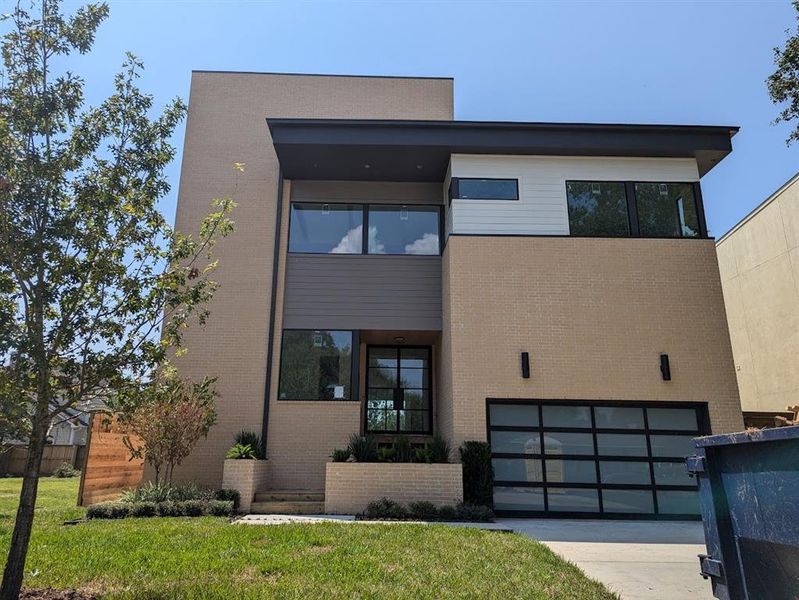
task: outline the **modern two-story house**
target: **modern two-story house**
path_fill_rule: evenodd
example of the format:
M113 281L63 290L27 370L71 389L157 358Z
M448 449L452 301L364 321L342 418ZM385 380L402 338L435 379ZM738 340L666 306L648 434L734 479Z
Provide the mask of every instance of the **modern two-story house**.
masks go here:
M695 435L740 430L742 421L714 243L707 235L700 179L730 152L734 127L483 122L453 120L453 79L292 75L286 74L193 72L176 223L178 230L194 231L215 195L235 195L237 231L218 246L220 288L207 327L190 329L180 367L187 376L217 375L219 424L183 465L180 476L210 485L221 483L224 455L239 429L264 433L271 490L324 490L328 455L354 432L424 441L439 432L456 447L464 440L488 440L493 452L496 510L511 514L678 516L697 514L695 486L682 465ZM232 163L247 165L238 180Z

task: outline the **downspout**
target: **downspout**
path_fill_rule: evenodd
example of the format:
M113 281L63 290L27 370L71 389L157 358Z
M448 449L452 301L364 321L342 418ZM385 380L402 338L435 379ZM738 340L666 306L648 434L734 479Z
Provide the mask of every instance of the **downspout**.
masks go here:
M262 448L263 454L266 458L270 396L272 380L272 372L275 322L280 246L280 237L282 222L283 180L282 167L279 167L278 173L277 196L277 210L275 224L274 248L272 272L272 283L269 326L268 330L266 375L265 379L264 402L262 429Z

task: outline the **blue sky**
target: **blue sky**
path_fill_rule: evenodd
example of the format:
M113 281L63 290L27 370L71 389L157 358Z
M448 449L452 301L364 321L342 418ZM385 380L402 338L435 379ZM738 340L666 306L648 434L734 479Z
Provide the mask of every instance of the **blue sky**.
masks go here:
M785 40L785 29L795 29L795 12L788 1L772 2L327 2L321 3L249 1L111 0L111 17L101 27L92 55L73 59L72 68L86 78L88 100L95 104L111 91L112 77L128 49L144 60L146 68L142 86L162 102L177 95L187 99L191 69L397 75L454 76L456 119L584 122L712 124L741 126L732 154L702 180L710 233L719 237L799 169L799 145L788 148L784 141L791 126L770 124L778 111L768 98L764 81L773 69L772 48ZM169 170L174 189L163 205L167 215L173 217L180 160ZM68 11L82 3L69 1L65 6ZM174 142L182 145L182 126Z

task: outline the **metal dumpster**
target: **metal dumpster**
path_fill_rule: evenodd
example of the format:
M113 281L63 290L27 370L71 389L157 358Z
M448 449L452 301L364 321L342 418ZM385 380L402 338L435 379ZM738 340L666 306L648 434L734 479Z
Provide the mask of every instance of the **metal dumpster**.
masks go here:
M793 426L695 438L695 455L687 459L687 469L698 477L701 509L708 555L699 555L702 576L711 579L714 597L724 600L794 600L799 598L799 426Z

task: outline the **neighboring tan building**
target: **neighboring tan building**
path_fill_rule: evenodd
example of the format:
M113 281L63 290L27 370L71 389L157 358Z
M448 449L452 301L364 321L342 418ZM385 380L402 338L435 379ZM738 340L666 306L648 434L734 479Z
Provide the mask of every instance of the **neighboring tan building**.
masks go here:
M716 245L742 407L747 413L776 414L799 404L799 176L797 174L717 241Z
M496 510L512 514L686 517L697 514L695 485L682 464L695 435L741 430L742 421L714 243L707 235L699 180L731 151L732 127L471 122L453 120L453 80L445 79L194 72L192 80L176 225L183 232L195 231L215 195L235 195L236 232L217 246L219 288L207 327L189 329L181 369L187 376L218 376L218 424L180 469L179 477L219 486L225 453L239 429L263 432L269 469L264 489L323 491L331 450L345 446L351 433L372 433L385 442L403 434L420 444L439 432L456 447L465 440L489 440L494 454ZM236 183L233 163L247 164Z

